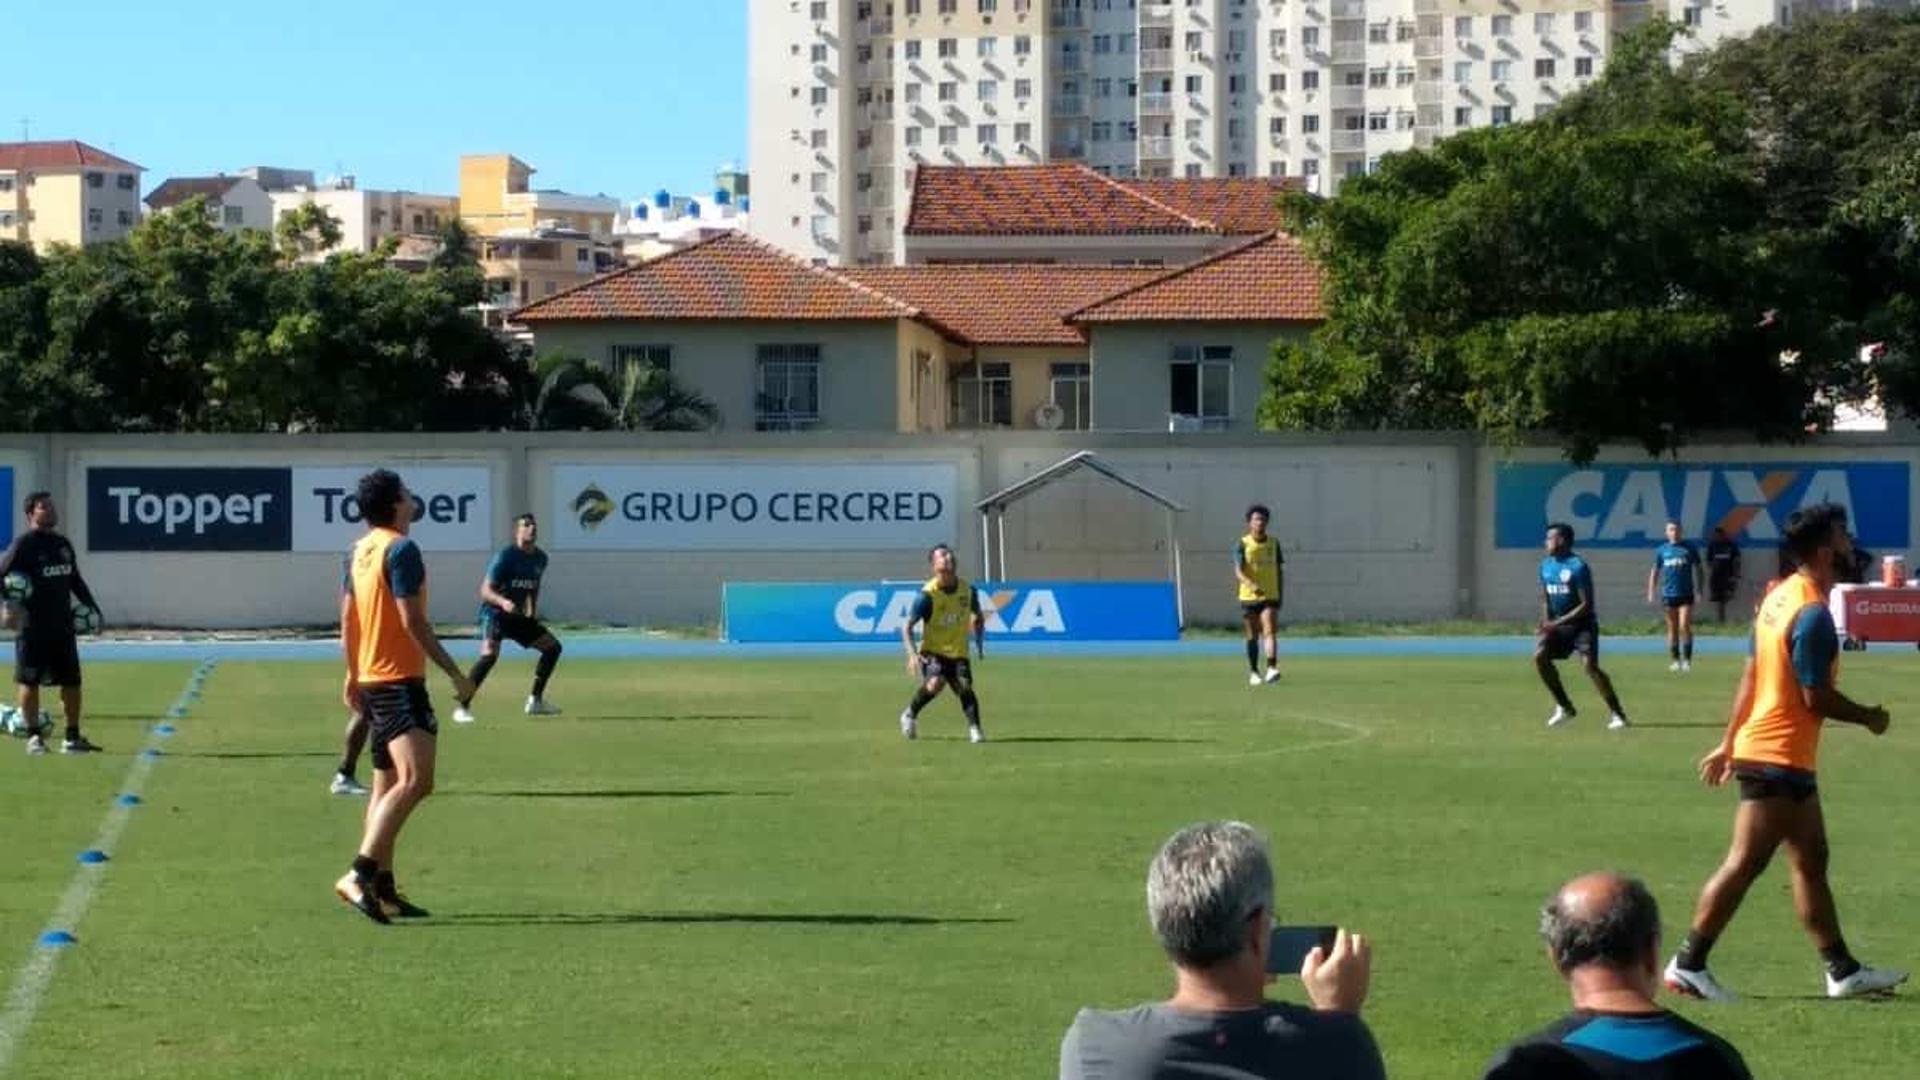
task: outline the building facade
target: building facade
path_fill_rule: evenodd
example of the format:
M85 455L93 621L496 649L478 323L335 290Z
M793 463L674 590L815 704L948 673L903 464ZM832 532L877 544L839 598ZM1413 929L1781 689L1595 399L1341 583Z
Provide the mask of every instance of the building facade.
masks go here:
M449 221L459 216L459 201L456 197L403 191L360 189L351 176L321 182L317 187L269 191L276 222L304 204L320 206L338 222L343 236L335 251L372 252L389 238L435 234Z
M750 113L757 235L818 263L842 265L900 262L905 212L916 170L927 165L996 165L1075 161L1117 178L1300 177L1311 191L1331 195L1342 179L1374 169L1384 154L1422 147L1461 130L1520 122L1543 114L1601 73L1619 30L1658 15L1693 29L1680 51L1704 47L1811 11L1852 10L1869 0L1182 0L791 0L753 4L750 27Z
M140 219L140 166L76 140L0 143L0 239L26 243L43 253L57 244L82 246L124 239Z
M152 212L167 211L195 197L204 199L209 219L223 231L255 230L270 231L277 222L271 197L255 179L244 176L217 176L213 177L171 177L155 188L144 201Z
M480 306L484 322L497 331L518 333L510 314L521 306L572 288L623 264L615 235L622 208L618 200L604 196L584 196L530 187L535 168L509 154L462 155L459 165L460 189L457 213L475 235L481 269L487 280L489 299Z

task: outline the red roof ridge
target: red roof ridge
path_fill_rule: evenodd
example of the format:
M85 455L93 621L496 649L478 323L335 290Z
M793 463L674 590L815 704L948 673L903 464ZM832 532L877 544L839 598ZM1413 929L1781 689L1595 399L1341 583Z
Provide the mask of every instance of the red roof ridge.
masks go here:
M1269 230L1199 260L1171 269L1165 273L1096 301L1066 315L1065 321L1074 322L1084 314L1220 262L1277 239L1285 239L1293 243L1292 238L1280 230Z
M1197 218L1161 201L1114 178L1100 173L1083 164L1076 163L1075 168L1134 198L1144 202L1162 211L1187 222L1198 231L1218 233L1222 231L1217 223Z

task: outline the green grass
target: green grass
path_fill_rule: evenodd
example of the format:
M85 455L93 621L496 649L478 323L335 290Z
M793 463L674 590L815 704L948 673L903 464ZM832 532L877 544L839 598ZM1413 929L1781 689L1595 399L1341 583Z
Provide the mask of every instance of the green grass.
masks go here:
M893 727L907 685L895 660L565 663L552 691L568 715L534 723L516 715L528 666L503 663L481 699L482 723L443 732L441 787L406 832L402 881L437 917L422 925L376 929L334 901L329 887L352 853L360 804L324 794L338 738L337 671L329 664L222 665L167 749L11 1074L34 1077L1051 1077L1060 1034L1079 1005L1120 1006L1165 995L1169 979L1143 923L1143 868L1159 841L1199 817L1243 817L1273 837L1283 919L1348 923L1376 941L1375 989L1367 1014L1395 1077L1472 1077L1501 1042L1552 1019L1567 1005L1532 932L1542 894L1573 872L1612 865L1647 877L1674 937L1725 842L1733 800L1692 780L1692 762L1718 738L1732 661L1712 658L1682 681L1651 658L1615 658L1615 675L1642 727L1624 736L1604 733L1590 690L1574 677L1583 717L1571 730L1544 731L1545 700L1523 664L1488 660L1300 660L1282 687L1250 691L1233 659L991 659L978 667L992 745L968 746L953 702L936 703L911 745ZM1735 1041L1762 1077L1909 1077L1920 1054L1920 992L1890 1003L1827 1003L1778 867L1757 887L1714 958L1717 973L1751 1000L1731 1008L1682 1010ZM1910 875L1920 859L1910 657L1892 652L1847 660L1847 686L1896 708L1895 731L1878 741L1853 728L1828 732L1822 772L1843 921L1865 959L1901 966L1920 959ZM97 665L89 669L102 757L31 759L0 743L7 859L0 859L0 978L9 981L68 880L149 722L174 699L188 666Z

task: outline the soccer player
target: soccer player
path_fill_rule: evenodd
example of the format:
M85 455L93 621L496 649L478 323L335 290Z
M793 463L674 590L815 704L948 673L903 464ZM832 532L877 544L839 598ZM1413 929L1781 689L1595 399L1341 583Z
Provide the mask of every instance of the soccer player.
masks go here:
M943 543L930 550L929 560L934 575L925 585L901 633L910 676L919 683L911 702L898 718L903 736L911 740L917 737L917 719L921 711L949 684L960 699L972 744L986 742L981 724L979 704L973 688L968 641L971 632L976 653L983 657L985 624L975 588L957 576L955 553ZM924 628L917 647L913 636L916 624Z
M1700 761L1699 774L1709 787L1737 779L1740 793L1730 850L1700 895L1689 933L1663 975L1670 990L1710 1000L1733 999L1707 970L1709 952L1778 848L1785 846L1796 912L1825 964L1827 996L1845 998L1888 991L1906 980L1906 972L1866 967L1852 956L1842 936L1827 873L1829 849L1816 779L1817 753L1823 718L1862 726L1879 736L1891 723L1886 708L1857 705L1837 689L1838 635L1827 602L1837 575L1852 554L1845 509L1825 503L1794 512L1784 529L1799 568L1766 597L1756 618L1749 656L1735 695L1729 725L1721 743Z
M1244 515L1248 530L1238 541L1233 554L1245 635L1246 656L1250 671L1249 684L1255 686L1278 681L1280 676L1277 666L1277 618L1283 602L1284 557L1277 540L1267 534L1270 512L1266 506L1255 504ZM1263 645L1267 669L1263 678L1259 664Z
M1741 552L1739 546L1729 536L1723 527L1716 527L1711 534L1705 556L1708 569L1708 589L1710 598L1715 605L1718 621L1725 623L1727 606L1737 591L1741 575Z
M1630 726L1608 675L1599 666L1600 635L1592 574L1584 560L1573 551L1574 533L1570 524L1553 523L1546 533L1546 553L1538 572L1543 594L1543 613L1534 660L1538 674L1556 701L1556 710L1546 723L1555 728L1572 720L1578 714L1566 692L1555 663L1577 653L1581 656L1584 669L1610 710L1609 730L1621 730Z
M32 583L31 593L22 605L24 620L15 640L18 710L26 724L39 722L41 686L51 685L60 687L65 723L62 751L69 754L97 752L101 749L82 734L82 676L75 625L74 598L98 615L98 604L79 571L73 545L56 530L60 519L52 494L37 490L23 500L27 527L0 557L0 579L11 573L22 573ZM27 753L38 755L47 751L43 733L36 731L28 738Z
M375 922L387 924L392 916L417 917L427 913L404 899L394 879L394 857L398 834L412 812L434 787L437 725L426 689L426 664L430 659L451 681L457 703L466 704L474 688L437 639L427 613L426 568L418 546L409 538L412 499L399 475L381 468L359 479L356 496L368 529L347 556L341 612L342 639L347 668L346 705L367 714L371 730L370 753L376 771L361 841L349 871L335 883L336 895Z
M1654 603L1657 588L1665 622L1671 672L1690 672L1694 649L1693 613L1703 573L1702 561L1693 546L1682 539L1682 531L1678 522L1670 521L1665 526L1666 541L1656 549L1647 584L1648 604Z
M468 675L477 692L496 663L503 638L540 653L530 694L524 708L526 716L558 715L561 710L546 701L543 693L562 653L562 645L538 619L538 601L541 584L549 556L537 546L538 527L534 515L527 513L515 519L515 541L493 558L480 584L479 623L482 637L481 654ZM468 704L455 707L454 721L465 724L475 720Z

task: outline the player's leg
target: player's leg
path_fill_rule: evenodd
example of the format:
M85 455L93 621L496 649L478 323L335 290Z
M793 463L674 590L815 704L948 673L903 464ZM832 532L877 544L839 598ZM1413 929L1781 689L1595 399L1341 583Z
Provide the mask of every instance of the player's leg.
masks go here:
M1556 710L1548 722L1548 726L1557 726L1573 718L1578 713L1567 693L1556 663L1561 657L1561 651L1556 642L1555 635L1550 632L1542 637L1538 643L1534 655L1534 663L1537 674L1552 696L1556 704Z
M1262 618L1260 609L1250 605L1242 604L1242 613L1245 653L1250 675L1250 684L1257 685L1261 683L1259 662L1261 641Z
M1817 948L1826 971L1828 994L1836 998L1885 991L1905 981L1906 972L1866 967L1853 956L1845 943L1828 877L1829 849L1821 803L1816 792L1794 804L1783 842L1789 865L1796 914Z
M60 687L65 726L62 748L64 753L85 753L98 752L101 748L86 738L81 731L84 700L77 638L68 634L55 643L56 662L53 671L53 681Z
M1584 670L1607 706L1610 714L1609 730L1619 730L1630 725L1610 677L1600 666L1600 653L1599 634L1597 629L1587 629L1577 635L1574 644L1574 651L1580 655Z
M480 654L469 672L469 678L475 688L475 696L497 662L501 647L501 637L498 617L483 619L480 625ZM453 714L454 722L461 724L473 723L475 719L470 700L466 702L456 702Z
M17 666L16 670L17 706L22 722L31 730L25 751L30 754L42 754L46 752L45 733L39 726L41 696L37 671L32 669L24 638L18 638L16 642Z
M393 862L398 836L412 813L433 789L437 739L433 734L415 727L390 739L387 749L393 764L393 778L390 786L370 809L360 854L372 860L378 870L390 870Z
M971 675L970 661L962 659L955 662L953 668L952 686L960 702L967 721L970 741L977 744L985 741L978 700L974 690Z
M1736 812L1731 843L1723 861L1706 883L1697 902L1692 922L1680 949L1665 970L1666 984L1677 992L1710 999L1731 998L1706 971L1710 951L1739 908L1751 885L1761 876L1786 833L1786 814L1792 803L1781 797L1749 798L1750 791L1743 780L1742 799Z
M343 755L330 786L331 794L364 796L370 794L369 789L361 785L356 778L358 760L368 740L369 723L364 709L355 709L350 714L343 736Z
M899 718L902 734L909 739L917 738L917 719L921 712L941 691L945 685L943 662L938 658L922 654L920 658L921 681L916 685L915 693Z
M1262 607L1259 617L1262 642L1264 649L1267 667L1265 681L1270 682L1278 680L1280 676L1277 664L1277 620L1279 609L1277 605L1269 604Z
M375 833L377 820L391 799L396 781L395 763L389 752L389 741L396 718L386 705L384 691L363 691L361 699L370 721L369 753L373 769L373 786L363 819L361 840L348 872L335 883L334 890L339 898L378 924L391 921L377 898L376 886L381 866L367 851L369 840Z
M1677 607L1675 613L1680 641L1681 654L1680 659L1683 671L1689 671L1694 653L1695 639L1693 624L1694 604L1690 602Z
M545 701L545 689L562 654L563 647L556 637L536 623L534 627L537 631L529 646L539 654L530 694L524 710L529 715L554 715L561 711Z

